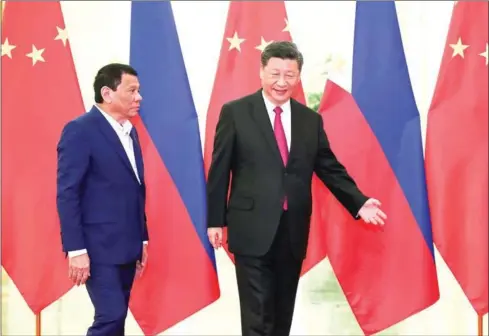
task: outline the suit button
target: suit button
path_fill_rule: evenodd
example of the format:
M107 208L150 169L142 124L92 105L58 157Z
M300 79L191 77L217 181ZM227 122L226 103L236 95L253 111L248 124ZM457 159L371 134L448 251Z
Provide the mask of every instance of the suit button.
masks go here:
M287 177L288 175L288 173L284 173L284 176Z

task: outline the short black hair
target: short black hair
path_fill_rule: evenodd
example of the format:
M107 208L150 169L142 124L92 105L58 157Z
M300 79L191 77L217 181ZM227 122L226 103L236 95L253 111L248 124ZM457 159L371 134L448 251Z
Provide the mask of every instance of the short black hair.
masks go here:
M304 61L302 53L298 49L295 43L288 41L278 41L269 43L263 51L261 55L261 63L264 68L268 63L271 58L279 58L283 59L296 60L298 64L299 71L301 72Z
M118 63L112 63L102 67L97 73L93 85L94 89L95 101L97 103L103 103L103 99L101 93L102 87L106 86L115 91L120 84L122 79L123 74L127 74L135 76L138 76L137 71L132 67L130 65Z

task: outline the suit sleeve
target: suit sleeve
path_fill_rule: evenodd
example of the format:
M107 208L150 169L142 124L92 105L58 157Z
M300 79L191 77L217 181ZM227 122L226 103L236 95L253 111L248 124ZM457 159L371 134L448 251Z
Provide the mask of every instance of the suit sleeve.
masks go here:
M77 122L71 121L64 127L58 144L57 151L58 158L57 167L57 207L61 228L61 234L63 249L66 252L85 249L82 227L81 204L81 190L84 179L89 166L90 154L88 144L84 138L81 127Z
M149 236L147 226L147 217L145 212L144 216L144 220L143 235L143 242L147 243L148 241L149 243Z
M323 127L323 120L319 115L319 129L318 150L315 165L315 173L337 199L349 212L355 219L358 219L358 213L360 209L368 199L358 188L356 184L345 168L337 159L330 146L329 141Z
M224 105L221 111L219 119L216 128L212 158L208 176L207 187L208 209L208 219L207 223L208 227L222 227L226 226L226 218L227 198L230 178L235 136L235 128L231 110L228 105Z
M138 133L136 128L135 127L131 130L134 132L134 145L137 146L139 153L141 153L141 161L143 172L139 172L144 174L144 162L142 156L142 151L141 147ZM144 214L143 231L142 235L143 239L143 244L147 244L149 241L149 237L147 225L147 216L145 210L144 210ZM144 200L146 200L146 188L144 188ZM145 209L146 201L145 201L142 208ZM145 181L141 181L141 183L145 183Z

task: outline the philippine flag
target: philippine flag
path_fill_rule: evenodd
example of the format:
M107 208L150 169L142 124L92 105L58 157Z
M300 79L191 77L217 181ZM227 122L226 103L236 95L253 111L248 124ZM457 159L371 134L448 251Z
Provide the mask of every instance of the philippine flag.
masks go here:
M218 299L219 291L214 252L206 237L206 204L205 181L202 151L198 122L170 2L132 2L130 36L130 63L138 72L143 100L141 105L140 118L135 124L140 135L144 159L147 190L147 218L150 237L148 267L144 276L137 280L131 298L130 309L141 328L146 335L159 333Z
M327 190L320 184L314 184L314 196L321 209L321 221L326 226L327 253L334 271L358 322L365 334L373 334L385 329L430 306L438 300L439 294L426 187L420 119L412 88L396 11L396 5L394 1L379 2L357 1L356 5L352 60L351 78L340 85L332 80L327 82L319 109L324 121L324 126L333 150L339 159L346 167L364 193L380 200L388 217L384 230L372 230L370 226L352 219Z

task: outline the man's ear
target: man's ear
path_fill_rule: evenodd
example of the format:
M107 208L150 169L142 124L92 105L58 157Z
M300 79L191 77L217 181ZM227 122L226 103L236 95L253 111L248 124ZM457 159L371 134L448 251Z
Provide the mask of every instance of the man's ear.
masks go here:
M113 98L112 96L113 92L109 87L105 86L101 88L101 95L104 101L104 102L109 104L112 103Z

